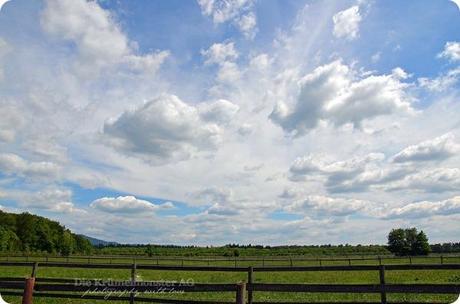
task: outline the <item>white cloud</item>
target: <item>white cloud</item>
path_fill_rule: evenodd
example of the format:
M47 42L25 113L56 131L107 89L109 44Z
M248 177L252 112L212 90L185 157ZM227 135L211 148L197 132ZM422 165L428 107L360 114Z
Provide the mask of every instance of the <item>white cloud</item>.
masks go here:
M233 200L233 193L230 189L213 187L211 188L206 188L189 194L189 197L193 199L197 204L215 204L213 203L223 204L228 203Z
M144 56L134 54L135 49L132 46L132 44L124 34L112 16L108 11L101 8L97 2L82 0L47 0L44 11L42 12L41 23L44 30L51 36L67 41L72 41L77 48L80 58L80 63L85 72L89 73L93 73L95 68L110 67L115 64L125 64L129 68L137 71L146 69L150 72L155 72L168 55L165 51L157 53L148 54Z
M457 68L450 70L443 74L437 77L433 78L428 78L424 77L418 78L419 85L423 88L425 88L430 91L437 92L442 92L452 88L454 88L455 84L459 82L460 76L460 68Z
M233 42L226 43L216 43L211 46L206 50L202 50L201 53L206 59L205 64L221 64L226 61L232 61L238 58L239 54L236 50Z
M333 29L334 36L340 38L344 37L351 40L357 38L359 33L359 25L362 19L359 6L353 6L345 10L339 12L333 16L334 30Z
M204 121L198 108L187 104L174 95L162 95L132 111L126 111L116 120L105 123L104 128L104 134L109 143L118 150L129 155L137 156L154 164L163 164L169 162L187 159L199 151L216 149L222 140L222 130L217 124Z
M239 109L240 107L227 100L221 99L216 101L202 104L199 107L200 114L203 120L218 123L220 124L229 123L233 118Z
M133 196L120 196L115 198L113 197L104 197L93 201L90 205L90 207L106 212L112 213L135 214L155 211L159 209L169 209L174 206L169 202L160 205L154 204L148 201L139 199Z
M405 190L438 193L454 191L454 192L460 189L460 169L456 168L445 168L441 167L441 168L428 169L408 175L402 179L389 184L385 188L391 191L398 191Z
M241 16L237 22L237 24L240 30L245 36L245 37L249 39L253 39L255 37L257 29L256 28L257 22L256 17L254 13L251 12L247 14L242 16Z
M325 178L324 185L328 191L333 193L340 192L357 192L366 190L370 185L386 182L405 176L408 171L397 168L389 170L383 170L379 169L379 165L386 157L380 153L371 153L361 157L356 157L342 161L329 161L319 156L309 155L295 159L290 168L290 180L298 182L312 179Z
M438 56L438 57L443 58L445 58L451 61L460 61L460 42L450 41L451 42L446 42L443 52L441 52Z
M237 65L234 61L238 58L239 55L234 46L234 42L229 42L227 43L218 43L214 44L206 50L202 50L201 53L206 59L204 63L208 65L213 64L217 64L219 68L217 75L218 80L222 82L232 83L239 79L240 75L240 72Z
M0 118L1 116L0 125L0 142L12 142L14 141L19 130L23 127L24 123L24 118L18 110L13 106L5 104L0 104Z
M410 146L406 148L397 154L393 157L393 161L398 163L409 162L434 161L441 161L458 154L460 151L460 144L456 143L453 134L445 134L445 135Z
M460 196L456 196L445 200L437 201L424 201L412 203L399 208L395 208L391 210L385 217L390 219L395 218L418 218L429 217L437 215L447 216L460 213Z
M0 153L0 170L4 173L8 175L15 175L33 179L38 178L55 178L59 174L60 168L57 164L50 162L30 162L15 154L9 153Z
M253 38L255 34L256 20L255 14L251 10L252 7L255 1L253 0L196 0L200 6L203 15L212 17L214 23L217 24L232 21L243 34L248 38Z
M412 99L405 91L409 85L400 81L408 75L402 70L396 68L392 74L376 76L372 75L362 78L357 78L354 71L340 61L336 61L319 67L299 81L300 92L294 105L290 106L284 102L278 102L270 116L273 122L278 124L287 132L293 132L298 136L303 135L318 125L321 120L327 121L339 126L349 123L359 128L364 120L369 120L384 115L390 115L394 113L408 113L412 111L411 103Z
M85 210L78 208L71 202L72 198L72 192L68 189L51 186L52 187L45 188L39 191L18 191L10 190L5 193L5 198L13 199L17 201L19 207L43 210L49 211L57 213L80 214L86 214Z
M293 213L310 214L313 212L321 216L345 216L353 214L363 210L365 208L370 206L370 202L356 199L337 198L315 195L311 195L294 201L284 207L285 211Z

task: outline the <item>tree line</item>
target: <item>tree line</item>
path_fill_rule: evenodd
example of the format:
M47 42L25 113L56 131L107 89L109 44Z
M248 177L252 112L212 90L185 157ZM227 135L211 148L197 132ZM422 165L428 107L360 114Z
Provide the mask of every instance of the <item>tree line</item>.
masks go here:
M65 256L72 254L90 254L93 248L90 242L82 236L74 234L59 223L40 216L25 213L17 214L0 211L0 252L38 252L54 254L59 254Z

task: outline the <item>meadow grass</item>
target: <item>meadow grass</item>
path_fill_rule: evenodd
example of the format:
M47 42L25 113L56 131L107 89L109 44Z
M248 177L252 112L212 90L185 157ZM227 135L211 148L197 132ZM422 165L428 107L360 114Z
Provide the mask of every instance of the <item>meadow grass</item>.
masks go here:
M340 284L379 284L379 275L377 271L317 271L313 272L254 272L254 283L260 283ZM191 280L196 283L234 283L247 280L247 273L235 272L164 271L156 270L137 270L137 279L148 281L157 280L172 281ZM339 294L317 293L290 293L268 292L254 292L254 301L334 301L338 303L349 301L379 301L379 294L360 294L344 293ZM460 284L460 270L421 270L399 271L394 270L385 272L387 283L423 283ZM129 280L131 271L127 269L123 270L107 269L88 269L53 267L38 267L37 277L58 278L100 279ZM165 294L156 295L157 298L173 298L187 300L234 301L235 297L234 293L227 292L217 293L201 293ZM456 299L456 295L424 295L388 294L388 301L408 302L419 301L429 303L437 302L450 303ZM0 266L0 277L26 277L30 275L31 267L6 267ZM60 304L65 303L74 304L83 304L99 302L93 300L79 300L35 298L34 303L41 303ZM284 261L264 261L265 266L290 266L290 260ZM408 264L409 260L405 258L388 260L382 259L384 264ZM318 261L293 261L294 266L318 266ZM261 262L243 261L237 260L237 266L261 266ZM235 266L234 261L209 262L211 266ZM349 261L323 261L322 265L326 266L335 265L348 265ZM379 261L362 261L352 260L352 265L377 265ZM434 263L434 258L413 259L413 263ZM207 265L208 262L184 261L184 265L188 266ZM182 261L160 261L160 265L181 265ZM20 298L5 296L6 300L13 304L21 302ZM444 259L444 263L459 263L458 258ZM126 259L112 259L111 263L127 263ZM98 301L102 303L124 303L117 301ZM97 260L97 263L110 263L110 261ZM82 258L80 263L88 263L87 259ZM149 263L156 264L156 260L152 259ZM65 258L55 260L62 262L66 260ZM71 262L77 262L73 258ZM143 260L142 264L146 264Z

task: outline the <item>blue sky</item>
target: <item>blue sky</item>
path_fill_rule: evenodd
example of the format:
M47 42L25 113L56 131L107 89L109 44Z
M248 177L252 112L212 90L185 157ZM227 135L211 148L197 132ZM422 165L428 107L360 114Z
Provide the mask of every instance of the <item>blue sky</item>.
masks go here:
M217 245L228 243L296 244L346 243L383 243L390 228L415 226L426 231L432 241L458 241L460 210L460 84L460 7L451 0L384 1L370 0L336 1L238 0L157 1L15 0L0 2L0 118L0 209L13 212L29 211L56 219L79 233L118 242Z

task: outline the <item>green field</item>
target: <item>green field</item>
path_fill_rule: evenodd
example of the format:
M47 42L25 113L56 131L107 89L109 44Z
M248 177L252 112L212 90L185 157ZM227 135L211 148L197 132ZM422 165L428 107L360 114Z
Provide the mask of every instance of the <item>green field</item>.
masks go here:
M379 275L377 271L340 271L330 272L322 271L318 272L259 272L254 274L254 283L345 284L379 284ZM138 280L161 280L172 281L191 280L196 283L234 283L247 280L247 273L222 272L137 270ZM339 303L345 301L379 301L379 294L333 294L254 292L254 301L335 301ZM409 283L416 284L423 283L460 284L460 270L421 270L399 271L386 271L386 283ZM102 279L129 280L131 270L87 269L39 267L37 273L37 277L57 278ZM388 301L411 302L417 301L429 303L437 302L452 303L457 297L453 295L418 295L388 294ZM155 295L159 297L183 299L232 301L235 297L234 293L186 293L171 295ZM27 277L31 271L31 267L6 267L0 266L0 277ZM74 300L37 298L33 303L93 303L98 301L90 300ZM409 264L409 258L383 259L382 264ZM439 263L439 256L413 259L413 263ZM288 257L282 261L264 261L265 266L287 266L291 263ZM261 261L246 261L237 258L237 266L261 266ZM294 266L318 266L318 261L300 261L294 260ZM97 263L127 263L126 259L111 258L104 260L98 259ZM235 266L234 261L211 261L210 266ZM349 265L348 260L322 261L322 265ZM184 261L184 266L199 265L206 266L208 262L206 258L201 261ZM160 265L182 265L182 260L159 260ZM352 260L352 265L361 265L378 264L378 259L374 261L366 261ZM453 263L460 264L460 258L456 257L445 258L443 263ZM20 303L20 297L5 296L5 299L11 303ZM72 262L88 263L88 258L70 258ZM157 260L154 258L137 263L142 264L156 264ZM66 258L54 258L53 262L64 262ZM29 258L30 262L34 260L42 261L46 258ZM100 303L124 303L113 301L100 301ZM13 258L18 261L26 258ZM0 260L5 260L4 256Z

